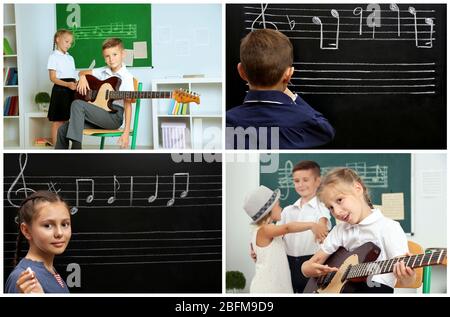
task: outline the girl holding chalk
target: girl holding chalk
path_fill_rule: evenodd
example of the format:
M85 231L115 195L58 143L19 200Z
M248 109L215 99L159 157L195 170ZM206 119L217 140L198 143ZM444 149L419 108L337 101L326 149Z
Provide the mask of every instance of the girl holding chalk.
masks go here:
M71 221L69 207L56 193L44 191L38 191L26 198L21 204L18 214L18 232L16 252L14 263L15 268L8 277L5 287L5 293L69 293L68 287L62 278L56 271L53 265L54 256L64 252L68 244L71 237ZM25 238L28 242L29 248L27 254L19 261L21 250L21 244Z

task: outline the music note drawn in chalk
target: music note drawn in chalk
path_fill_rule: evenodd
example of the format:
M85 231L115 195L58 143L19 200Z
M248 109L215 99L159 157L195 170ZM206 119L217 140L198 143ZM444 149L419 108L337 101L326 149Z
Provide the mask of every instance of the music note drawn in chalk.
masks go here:
M336 43L330 43L328 47L324 47L323 42L323 37L324 39L323 32L323 25L321 19L315 15L312 19L313 23L320 26L320 48L323 49L331 49L336 50L338 49L339 37L339 25L340 27L339 13L334 9L331 10L331 15L335 18L337 19L336 37L335 42Z
M91 185L91 194L86 197L86 202L90 204L91 203L93 202L94 198L95 191L94 188L94 184L95 184L93 179L76 179L76 202L75 206L71 208L71 214L73 215L78 212L79 202L79 183L82 182L89 182Z
M292 19L291 21L288 15L286 15L286 19L287 18L290 29L291 30L295 29L294 28L296 23L295 24L295 20Z
M268 4L261 4L261 12L256 18L253 22L251 26L251 31L254 31L254 26L255 24L261 16L262 21L258 24L261 25L262 24L264 29L266 29L267 24L273 25L274 29L278 30L277 26L273 23L271 22L267 22L265 19L265 12L268 6Z
M55 185L58 183L56 183L51 182L46 185L48 185L48 189L51 193L52 191L57 194L62 190L60 189L56 190Z
M116 176L114 174L113 189L113 197L112 195L109 199L108 197L107 203L110 204L114 203L116 199L116 192L119 188L120 190L120 185L119 181L118 181Z
M362 25L363 11L362 7L357 7L353 10L353 14L357 16L358 15L360 15L360 20L359 35L362 35Z
M13 203L11 199L11 193L14 187L19 180L21 177L22 179L23 187L22 187L15 191L15 195L19 192L24 192L25 196L25 198L28 197L28 192L34 193L35 191L27 187L24 174L24 171L27 164L28 157L27 153L21 153L19 156L19 162L20 170L19 174L15 179L8 190L7 195L7 199L11 206L18 208L21 207L18 205ZM22 164L22 160L23 156L25 158L23 163Z
M398 36L399 38L401 33L400 30L400 12L399 8L396 4L392 3L389 7L391 11L397 12L397 20L398 28L397 26L398 32Z
M150 203L154 202L157 198L158 194L158 185L159 181L158 179L158 175L156 175L156 181L155 194L151 196L148 197L148 202Z
M434 24L433 20L430 18L425 18L425 23L430 26L430 38L429 42L426 42L425 45L419 45L418 31L417 26L417 13L414 7L409 7L408 9L409 13L413 15L414 17L415 37L416 48L432 48L433 42L432 40L432 36Z
M189 173L174 173L173 176L173 184L172 197L167 203L167 207L172 206L175 202L175 196L176 182L176 178L177 176L182 177L186 177L186 187L184 191L180 193L180 198L184 198L188 195L189 191Z

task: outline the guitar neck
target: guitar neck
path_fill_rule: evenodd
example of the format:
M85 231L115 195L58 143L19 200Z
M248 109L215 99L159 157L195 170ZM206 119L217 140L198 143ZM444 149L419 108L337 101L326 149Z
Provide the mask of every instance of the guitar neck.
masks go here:
M108 99L171 99L172 97L172 92L170 91L108 91L107 98Z
M441 264L446 261L447 251L446 249L442 249L423 254L393 258L393 259L374 262L370 262L358 264L353 266L349 266L345 275L345 279L352 279L370 276L373 275L389 273L393 272L394 265L402 260L406 266L413 268L417 268L426 266L437 265Z

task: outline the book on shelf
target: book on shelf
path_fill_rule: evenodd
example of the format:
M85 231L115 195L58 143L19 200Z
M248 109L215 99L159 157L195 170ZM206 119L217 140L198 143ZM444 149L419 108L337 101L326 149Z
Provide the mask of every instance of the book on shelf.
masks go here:
M7 38L5 37L4 36L3 53L5 55L14 55L14 52Z
M13 86L18 85L18 76L17 67L8 67L4 68L4 85L7 86Z
M53 142L48 138L42 137L37 137L34 142L34 146L45 147L49 147L53 146Z
M3 115L6 116L17 116L19 115L19 111L18 96L7 96L4 101L4 111Z

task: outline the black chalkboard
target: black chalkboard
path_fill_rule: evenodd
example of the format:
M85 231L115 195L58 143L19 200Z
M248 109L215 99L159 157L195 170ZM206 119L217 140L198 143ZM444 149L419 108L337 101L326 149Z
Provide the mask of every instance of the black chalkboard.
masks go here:
M222 175L220 162L214 162L199 155L190 157L191 162L175 162L168 154L4 154L4 281L12 270L12 260L15 249L17 204L32 190L42 189L56 191L72 206L72 238L66 251L55 259L55 267L65 280L70 272L66 272L67 264L76 263L81 267L81 287L71 287L70 292L168 293L221 292L222 269ZM186 174L176 175L175 200L171 206L169 202L173 195L173 173L189 173L189 182ZM185 190L189 190L185 197L179 197ZM87 199L90 194L94 195L92 202ZM154 194L158 182L158 195ZM114 183L116 188L115 200L114 195Z
M321 167L322 176L330 170L335 167L349 167L356 171L363 181L368 189L373 204L378 205L382 205L382 194L399 193L403 193L404 203L404 215L403 219L396 219L400 224L406 233L413 233L412 223L411 166L411 154L363 153L347 153L305 154L283 153L278 156L279 163L277 171L270 173L264 172L263 168L265 164L261 162L260 183L274 189L279 188L281 192L280 200L283 207L293 204L299 197L295 191L292 179L292 169L295 164L303 160L312 160L318 163Z
M239 60L240 39L253 29L276 28L290 38L294 47L294 63L295 71L290 87L312 106L324 114L336 129L336 137L326 148L385 149L446 149L446 4L408 4L379 4L378 19L372 15L375 11L377 4L227 4L226 9L226 104L228 109L241 104L248 88L235 70ZM323 33L322 48L320 42L321 24Z

